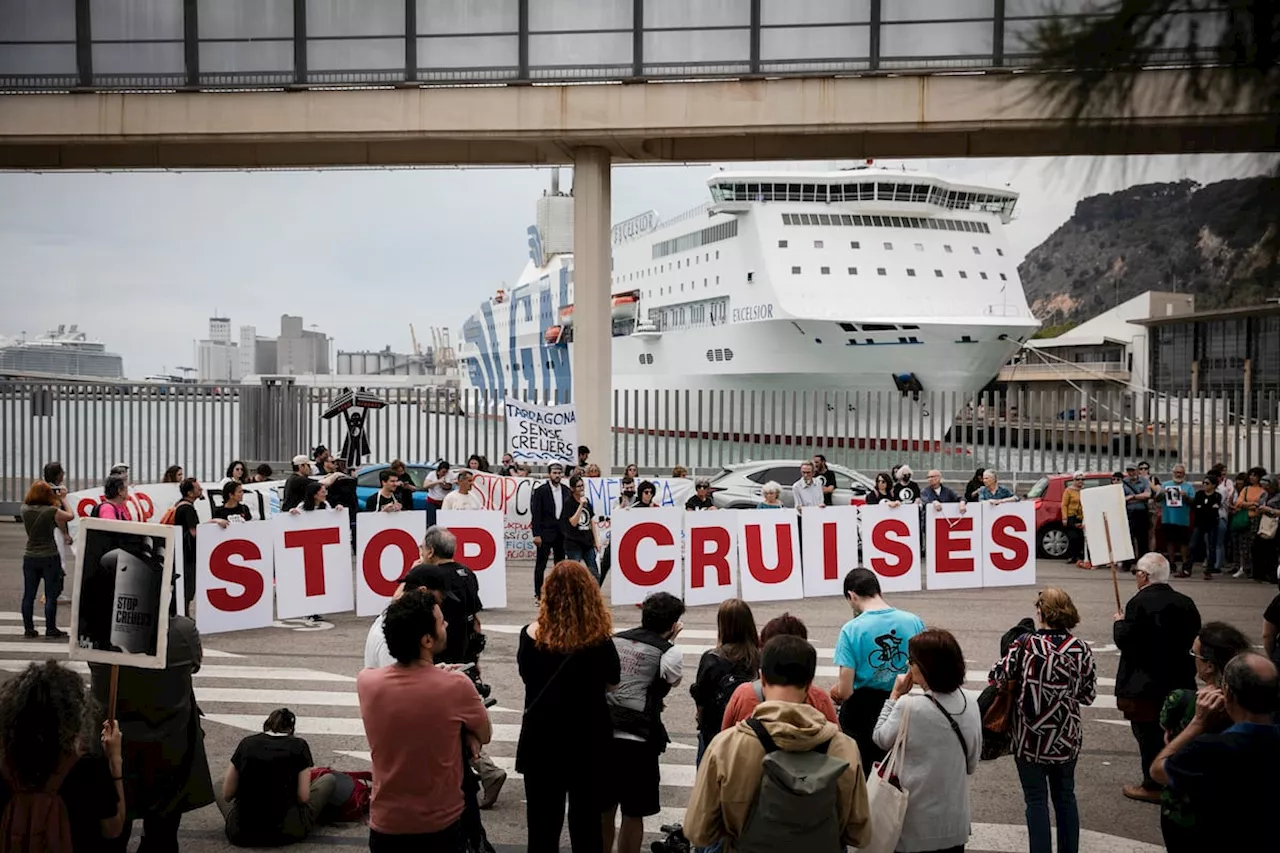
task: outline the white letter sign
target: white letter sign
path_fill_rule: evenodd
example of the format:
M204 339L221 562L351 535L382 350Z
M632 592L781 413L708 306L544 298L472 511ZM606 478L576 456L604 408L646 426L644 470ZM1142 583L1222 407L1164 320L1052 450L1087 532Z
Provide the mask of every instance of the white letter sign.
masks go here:
M275 547L277 617L283 619L353 610L354 604L349 517L347 510L316 510L296 514L286 513L277 517Z
M854 506L833 506L816 511L806 511L801 514L800 521L802 531L804 596L809 597L834 596L843 595L843 579L849 570L858 566L858 508Z
M649 595L656 592L667 592L678 597L682 592L680 540L686 511L678 506L665 508L620 510L612 514L611 525L612 558L615 570L612 575L612 605L640 604Z
M376 616L386 607L398 586L397 582L419 558L419 546L426 532L426 512L362 512L357 515L356 616Z
M686 534L684 600L687 606L717 604L736 595L739 566L737 531L731 523L739 510L720 510L713 512L685 512Z
M883 503L861 507L864 565L877 575L884 592L920 591L922 587L922 576L919 546L919 508L913 504L892 508Z
M477 577L481 600L486 608L505 608L507 604L506 577L506 553L504 543L504 515L499 511L486 511L442 510L437 513L437 525L447 528L456 536L457 544L453 560L473 570Z
M741 575L742 599L749 602L802 599L804 595L796 510L789 509L758 511L739 510L739 537L742 568Z
M228 524L225 529L211 523L199 525L196 539L197 593L200 633L205 634L268 627L272 625L274 608L273 573L274 525L262 522Z

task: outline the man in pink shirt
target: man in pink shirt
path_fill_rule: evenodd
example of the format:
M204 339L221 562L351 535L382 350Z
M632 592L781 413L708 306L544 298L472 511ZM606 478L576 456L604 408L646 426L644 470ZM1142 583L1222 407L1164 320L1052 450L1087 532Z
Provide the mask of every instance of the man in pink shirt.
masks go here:
M492 728L480 697L467 675L435 666L434 655L447 647L446 623L433 596L410 594L393 601L386 609L383 628L388 649L397 662L391 666L364 670L357 676L357 692L367 740L370 744L374 786L370 814L370 851L455 852L460 846L463 809L463 735L473 753L490 740Z

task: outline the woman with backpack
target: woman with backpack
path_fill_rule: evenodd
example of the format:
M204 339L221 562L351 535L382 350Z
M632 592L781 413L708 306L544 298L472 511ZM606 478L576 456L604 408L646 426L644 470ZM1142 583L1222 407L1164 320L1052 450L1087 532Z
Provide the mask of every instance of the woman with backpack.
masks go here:
M1050 853L1052 846L1048 804L1052 798L1057 828L1057 853L1079 853L1079 815L1074 789L1074 772L1082 744L1081 705L1091 705L1096 697L1096 666L1089 646L1070 632L1081 621L1070 596L1061 589L1047 588L1040 593L1035 604L1037 630L1018 638L991 671L988 681L1009 693L1013 751L1026 806L1030 853Z
M981 719L976 702L961 689L966 673L963 653L954 636L947 630L930 628L913 636L908 643L908 672L898 675L888 700L884 704L872 736L877 746L890 751L901 736L904 749L897 755L896 774L909 799L896 849L902 853L962 853L969 836L971 814L968 777L977 772L981 749ZM911 692L917 685L924 693Z
M696 762L700 766L702 757L710 742L720 731L726 707L738 686L753 681L757 676L760 665L760 640L750 606L739 598L722 601L717 612L717 646L701 656L695 681L689 689L695 704L699 734Z
M354 791L354 782L348 775L329 772L312 779L313 759L308 743L295 735L297 717L285 707L271 712L264 722L262 733L248 736L239 743L228 766L217 803L225 819L225 833L232 845L246 847L276 847L303 841L315 826L322 824L330 806L342 806Z

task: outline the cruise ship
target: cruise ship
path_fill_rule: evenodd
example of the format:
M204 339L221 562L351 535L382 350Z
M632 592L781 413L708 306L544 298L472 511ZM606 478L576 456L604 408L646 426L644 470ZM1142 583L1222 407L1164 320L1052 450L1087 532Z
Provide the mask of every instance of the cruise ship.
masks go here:
M90 340L76 325L59 325L56 329L32 340L0 342L0 375L94 378L118 380L124 378L122 357L114 353L107 352L104 343Z
M913 446L944 439L962 392L979 391L1040 325L1030 311L1005 234L1019 196L1013 191L957 184L921 173L866 166L831 172L717 172L707 180L710 201L664 222L651 211L613 226L613 388L620 394L614 429L663 432L637 412L646 391L743 392L729 411L726 398L685 407L665 427L705 438L731 434L784 442L831 417L850 441ZM530 259L514 288L497 292L463 325L459 355L468 385L496 396L572 399L573 322L572 196L560 193L553 180L553 191L539 200L537 224L529 229ZM835 393L792 397L783 406L770 391Z

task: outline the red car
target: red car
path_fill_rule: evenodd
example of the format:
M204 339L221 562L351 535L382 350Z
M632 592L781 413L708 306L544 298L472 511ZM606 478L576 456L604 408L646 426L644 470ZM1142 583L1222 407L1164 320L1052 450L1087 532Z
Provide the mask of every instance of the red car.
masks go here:
M1027 493L1026 499L1034 501L1038 550L1041 556L1058 559L1065 557L1068 547L1067 537L1062 524L1061 501L1067 482L1073 478L1073 474L1056 474L1039 479ZM1085 488L1111 484L1112 473L1085 473Z

